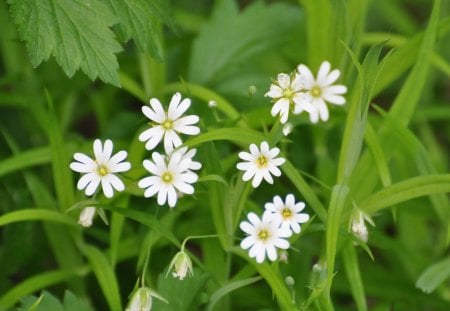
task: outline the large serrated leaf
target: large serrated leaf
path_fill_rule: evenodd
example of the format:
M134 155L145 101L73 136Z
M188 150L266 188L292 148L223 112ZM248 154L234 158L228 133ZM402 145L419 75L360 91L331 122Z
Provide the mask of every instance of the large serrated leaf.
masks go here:
M93 80L98 77L105 82L120 86L120 81L117 73L119 66L115 54L121 51L122 49L110 27L118 21L106 5L97 0L7 0L10 5L12 18L18 27L20 37L26 44L31 61L34 66L39 65L53 55L66 74L71 78L79 68Z
M160 34L158 22L162 22L171 26L171 20L168 11L167 4L162 0L154 0L150 1L142 0L101 0L107 3L119 19L118 30L124 41L128 41L131 37L142 52L150 52L156 59L162 59L162 51Z

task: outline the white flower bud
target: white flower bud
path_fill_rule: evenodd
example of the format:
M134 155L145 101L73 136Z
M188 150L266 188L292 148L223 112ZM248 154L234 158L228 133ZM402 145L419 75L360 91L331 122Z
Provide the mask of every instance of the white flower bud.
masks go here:
M189 276L193 275L192 267L192 263L188 255L183 251L179 251L172 260L169 267L169 271L173 269L173 274L172 272L173 277L178 278L182 281L188 274Z
M137 290L134 294L129 304L126 309L126 311L150 311L152 306L152 292L149 288L145 287L142 287Z
M367 242L368 240L368 232L367 227L365 223L365 221L369 222L374 227L374 223L372 219L367 215L358 209L356 209L353 214L351 221L350 228L351 226L351 232L362 241Z
M81 212L79 218L78 223L84 227L89 227L92 225L94 216L95 216L96 212L96 208L91 206L87 206L89 207L85 207Z
M208 107L213 108L217 107L217 102L214 100L209 100L208 103Z
M282 131L284 136L288 136L293 130L293 125L290 123L286 123L283 127Z

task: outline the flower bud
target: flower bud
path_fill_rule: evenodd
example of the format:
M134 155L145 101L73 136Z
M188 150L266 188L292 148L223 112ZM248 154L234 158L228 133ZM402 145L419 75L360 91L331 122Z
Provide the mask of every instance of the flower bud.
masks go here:
M208 103L208 107L213 108L217 107L217 102L214 100L209 100Z
M288 136L293 130L293 125L290 123L286 123L283 127L282 132L284 136Z
M89 227L92 225L94 216L95 216L96 210L96 208L91 206L87 206L89 207L85 207L81 212L79 218L78 223L84 227Z
M173 277L178 278L182 281L186 276L187 275L193 275L192 267L192 263L188 255L183 251L179 251L172 260L169 267L169 272L173 267L173 274L172 272Z
M350 225L351 231L354 235L364 242L368 242L368 232L367 227L365 223L365 221L369 222L374 227L374 223L372 219L367 215L360 210L359 209L355 209L352 216Z
M126 309L126 311L150 311L152 306L152 292L149 288L145 287L142 287L137 290L134 294L131 300Z

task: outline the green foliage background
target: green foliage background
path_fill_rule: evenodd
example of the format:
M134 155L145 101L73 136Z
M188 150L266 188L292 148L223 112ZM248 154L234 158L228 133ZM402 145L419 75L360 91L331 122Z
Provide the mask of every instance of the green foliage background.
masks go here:
M436 0L344 0L256 1L72 0L9 0L0 2L0 246L0 310L123 310L150 256L145 274L147 285L170 302L155 301L152 310L450 310L450 207L448 193L450 189L449 159L450 133L449 79L450 73L449 1ZM151 155L136 138L146 125L139 108L154 96L166 103L176 90L193 99L190 111L200 116L201 134L186 141L186 145L198 148L198 157L203 166L194 196L182 197L175 208L159 207L154 199L144 199L135 182L145 174L140 162ZM324 59L343 72L340 81L349 88L345 107L330 107L330 121L313 126L304 114L291 118L296 130L286 138L281 133L281 127L270 115L271 103L263 96L278 73L292 71L301 62L316 70ZM289 192L305 202L313 220L303 227L301 235L293 240L287 264L281 262L258 264L238 247L243 234L236 228L250 210L261 214L264 204L277 194L284 196ZM77 223L80 207L91 204L75 186L77 177L68 168L74 151L89 153L94 138L113 139L116 150L127 149L133 169L125 175L127 190L110 201L96 202L108 213L108 227L98 219L93 227L83 230ZM255 190L243 181L235 166L238 152L264 139L281 148L287 161L274 185L264 184ZM218 239L195 239L186 244L195 266L194 277L182 281L166 276L168 265L186 236L218 234ZM354 206L371 215L377 226L369 228L369 243L360 242L347 231ZM293 277L295 285L286 285L285 277ZM209 100L217 102L217 109L208 108Z

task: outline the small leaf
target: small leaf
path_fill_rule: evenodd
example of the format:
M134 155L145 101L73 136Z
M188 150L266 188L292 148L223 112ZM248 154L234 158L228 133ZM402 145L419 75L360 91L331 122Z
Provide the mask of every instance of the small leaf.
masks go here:
M109 27L118 22L106 5L97 0L38 0L7 0L11 7L12 18L18 27L20 37L26 44L32 64L36 67L53 55L68 77L72 77L79 68L93 80L98 77L105 82L120 86L120 81L117 73L119 66L115 54L123 50L115 38L114 34Z
M450 277L450 258L446 258L448 259L443 260L428 267L421 275L416 282L416 286L426 293L431 293L440 285L446 280Z

